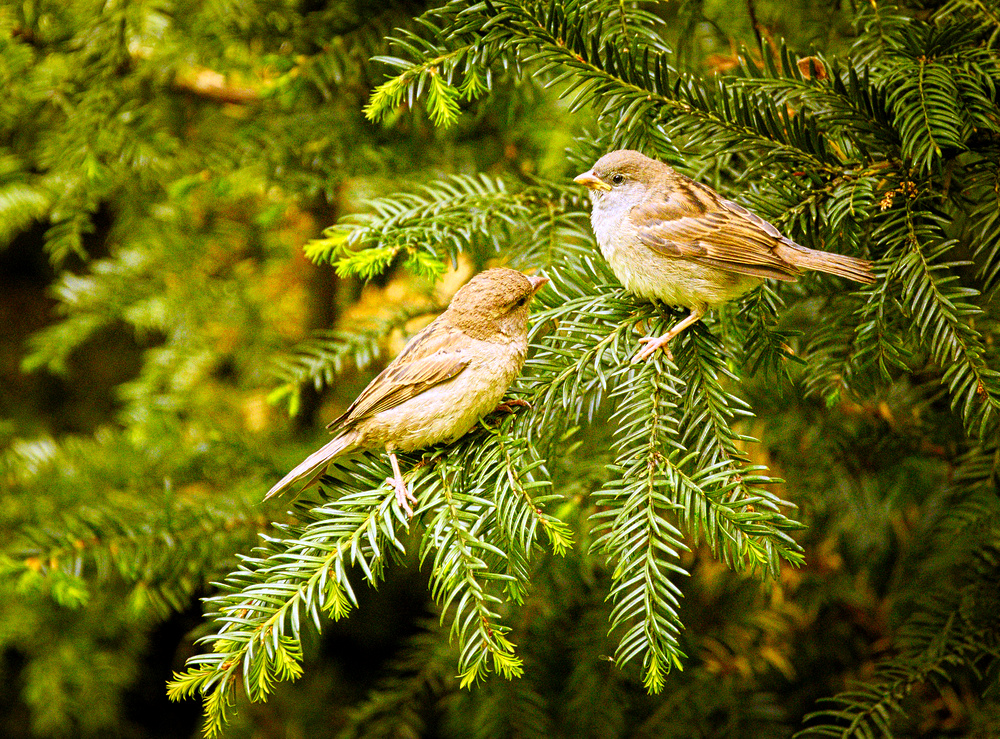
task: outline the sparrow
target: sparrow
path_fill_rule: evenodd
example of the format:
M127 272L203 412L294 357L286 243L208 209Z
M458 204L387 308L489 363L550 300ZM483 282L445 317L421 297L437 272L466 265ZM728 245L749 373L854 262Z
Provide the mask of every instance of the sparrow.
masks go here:
M793 282L803 270L817 270L869 284L874 282L870 261L806 248L783 236L773 225L708 187L681 174L665 164L632 150L617 150L603 156L588 170L573 179L589 189L592 202L591 223L601 252L624 287L640 297L691 308L690 314L661 336L648 336L639 340L646 345L632 360L644 361L661 348L669 354L668 343L708 311L751 290L767 278Z
M525 275L509 268L494 268L476 275L454 295L447 309L406 344L403 350L361 393L344 413L328 425L335 438L305 459L268 491L265 501L301 481L315 482L334 458L358 452L384 449L388 455L394 475L385 482L394 490L397 503L412 518L415 499L403 479L396 454L455 440L470 430L481 417L494 409L524 364L528 347L529 302L549 278Z

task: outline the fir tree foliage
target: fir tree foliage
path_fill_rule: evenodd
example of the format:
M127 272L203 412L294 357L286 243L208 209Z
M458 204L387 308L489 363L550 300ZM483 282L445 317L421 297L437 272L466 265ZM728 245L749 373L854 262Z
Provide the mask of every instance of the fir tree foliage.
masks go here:
M915 689L930 682L947 683L966 670L977 674L994 668L1000 649L997 639L996 590L989 584L996 582L1000 560L996 547L1000 509L994 492L979 482L954 496L955 506L934 522L926 538L934 553L928 566L905 592L905 604L911 614L900 625L896 655L877 666L872 677L852 685L834 698L823 701L823 708L807 717L817 722L795 736L822 736L845 737L892 736L895 715L904 711ZM977 449L964 462L970 467L983 464L983 450ZM960 475L967 479L968 469L961 469Z
M811 296L840 304L837 321L823 327L804 349L805 384L831 401L927 364L973 442L996 437L1000 382L981 302L997 270L987 228L961 229L993 204L971 200L997 152L996 56L982 27L958 20L947 7L934 19L920 20L892 9L867 13L854 57L814 62L808 75L787 48L766 49L761 63L744 60L736 75L708 79L678 70L647 12L610 3L454 2L425 15L418 30L396 39L397 56L381 58L399 70L373 94L366 114L378 120L423 97L432 121L447 126L459 116L459 100L489 94L499 67L541 76L576 108L594 109L608 146L638 145L690 172L695 168L677 153L691 152L738 175L748 202L804 244L871 257L877 264L878 282L851 294L829 278L812 276L780 292L773 304L786 308ZM500 515L522 497L508 482L530 473L530 489L549 484L545 463L562 433L608 406L615 431L607 479L593 495L594 546L613 566L611 629L621 632L616 661L641 660L646 688L659 693L671 668L684 665L679 642L680 552L702 538L727 566L776 576L781 562L802 562L786 503L769 491L766 470L747 463L738 421L752 415L737 393L740 377L732 348L704 323L680 337L674 361L662 357L637 370L628 363L639 322L661 331L675 316L627 297L580 247L589 241L582 218L566 218L548 260L515 259L513 263L543 268L554 280L535 318L534 349L517 392L533 406L492 433L486 445L522 435L531 443L524 456L482 469L463 441L429 472L415 472L421 557L430 566L432 591L457 643L461 684L474 683L490 668L510 678L523 672L500 612L521 601L531 544L507 539ZM504 254L491 225L523 221L535 239L540 219L556 208L580 208L571 194L547 198L532 184L518 196L496 181L456 179L373 204L371 215L339 226L313 253L333 259L341 272L370 276L403 250L416 271L440 271L461 252L478 250L484 239ZM204 657L173 683L177 694L207 693L211 721L219 720L217 693L228 689L220 663L233 670L241 663L250 699L262 699L267 690L247 684L247 673L281 677L282 639L299 637L291 589L338 618L350 593L342 565L315 558L329 575L287 572L303 542L299 537L286 539L257 561L230 605L241 615L235 635L226 609L219 610L215 649L231 656ZM888 728L899 691L949 667L975 666L993 649L965 629L943 632L949 648L933 661L914 635L915 664L889 663L878 680L837 699L850 708L817 714L825 720L841 719L870 699L858 736ZM387 491L365 500L369 518L353 508L358 495L377 495L373 489L337 494L322 514L354 525L331 536L322 548L329 558L349 555L370 582L377 580L384 554L401 548ZM780 367L786 337L768 336L774 329L740 311L724 335L745 337L758 364ZM523 498L557 550L567 545L540 497ZM918 604L913 633L938 634L936 604ZM308 593L325 576L335 594ZM982 281L963 276L973 259ZM810 731L847 736L819 725Z
M0 479L3 490L3 628L0 633L6 676L9 655L23 656L25 665L12 689L30 712L32 730L43 736L110 732L123 723L125 695L140 677L151 631L184 612L252 546L259 532L274 532L259 509L260 485L284 467L261 443L260 430L270 422L264 395L280 380L296 383L315 369L309 362L275 359L301 330L280 325L301 278L289 269L289 233L308 211L335 213L343 181L360 171L385 174L410 165L409 141L392 153L388 134L365 125L360 107L375 79L368 59L383 49L388 30L408 23L415 9L404 3L382 3L377 11L340 4L311 12L293 3L97 3L81 0L0 7L0 250L38 235L53 271L52 319L16 352L23 372L67 381L79 396L101 395L103 381L80 371L94 354L112 366L112 411L95 424L87 417L56 418L51 434L43 422L4 418L0 426ZM369 363L381 334L376 326L367 342L351 337L350 364ZM7 298L18 295L2 274ZM13 397L3 388L4 413ZM122 351L107 351L112 336Z
M261 702L308 671L307 637L356 612L361 592L414 558L426 575L437 614L345 724L344 737L426 731L427 704L447 697L440 721L453 734L492 736L513 725L524 734L618 736L640 714L639 736L692 736L718 711L734 717L716 730L730 736L894 736L918 707L916 692L996 675L998 352L1000 122L996 3L950 0L933 12L882 3L859 4L853 48L827 55L777 43L742 53L728 74L706 75L674 51L658 8L615 0L452 0L417 15L403 3L372 17L346 6L307 11L297 3L109 5L92 24L84 2L0 12L4 120L39 120L38 132L0 123L0 238L8 240L42 220L61 318L35 335L23 364L30 371L64 372L101 332L123 325L144 345L139 373L120 387L120 426L83 439L38 437L9 444L0 469L16 491L45 486L53 495L36 504L19 495L6 521L19 535L0 555L5 589L81 612L111 612L103 587L125 594L124 627L156 623L216 582L196 654L169 684L172 698L203 697L208 735L224 734L239 700ZM529 360L510 393L530 406L492 415L456 443L400 457L419 504L411 521L398 509L379 454L341 461L285 515L253 506L281 465L248 438L245 406L244 393L261 388L297 413L307 385L322 390L379 360L387 339L439 304L289 342L278 330L256 331L275 301L260 279L282 263L275 228L310 197L334 203L346 173L393 169L413 154L394 144L399 125L458 129L516 89L535 86L593 125L572 144L562 173L449 174L372 195L304 249L343 278L369 280L400 268L428 280L458 265L500 262L552 278L535 300ZM619 286L595 249L585 196L568 180L609 149L639 147L752 208L803 245L873 259L878 281L861 289L822 274L761 288L682 333L666 356L632 366L638 335L665 331L682 312L635 299ZM826 550L798 518L871 540L879 533L856 523L871 509L922 511L895 587L893 651L868 677L825 702L802 723L766 689L797 669L787 650L805 617L774 603ZM912 423L921 449L876 462L864 454L867 412L890 425ZM201 59L228 78L222 87L189 63L184 39L197 39ZM47 731L65 726L69 708L45 712L38 678L33 705ZM2 639L42 661L26 630L11 630ZM709 601L742 616L713 632ZM115 226L95 245L95 222L110 203ZM208 500L200 486L217 483L232 495ZM928 475L905 469L914 456ZM226 400L208 403L208 386Z

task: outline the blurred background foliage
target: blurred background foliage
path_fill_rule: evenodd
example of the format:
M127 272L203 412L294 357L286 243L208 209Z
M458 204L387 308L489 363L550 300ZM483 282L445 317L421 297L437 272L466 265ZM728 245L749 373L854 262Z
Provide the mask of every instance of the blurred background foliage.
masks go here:
M356 231L381 196L391 202L447 175L486 176L524 186L567 181L591 155L612 147L590 108L571 109L563 94L571 79L544 86L545 77L503 64L491 69L489 94L469 94L442 113L440 97L416 96L374 122L364 116L371 94L394 70L388 36L423 32L418 18L434 4L363 0L34 0L0 5L0 646L0 736L186 737L200 734L201 708L195 701L167 703L165 683L199 648L201 601L264 535L297 520L284 504L261 506L263 491L326 437L323 427L476 269L518 259L479 235L444 276L391 249L369 282L307 258L304 245L342 217ZM743 378L743 392L757 416L739 430L762 440L744 453L786 481L777 494L797 504L805 566L783 567L773 583L730 571L703 543L683 554L682 646L688 658L657 696L646 695L638 667L618 669L608 628L610 567L590 549L592 494L605 480L613 429L605 409L550 470L563 500L554 512L574 530L575 543L564 556L541 553L532 564L533 591L509 620L525 665L520 681L491 676L473 690L458 689L456 646L439 623L410 537L405 566L390 568L380 589L359 587L356 615L304 636L305 673L261 704L240 699L224 737L412 736L788 737L824 699L877 675L876 666L924 637L902 627L923 598L949 602L994 623L977 645L995 654L998 580L997 439L972 449L960 416L924 364L912 361L913 373L835 393L760 373ZM679 68L697 75L740 75L739 52L761 63L782 41L798 53L879 55L863 46L867 1L684 0L641 4ZM929 669L892 698L904 709L891 723L897 737L1000 736L995 661ZM979 330L990 362L996 360L996 276L987 274ZM783 331L815 326L820 306L805 299L783 317ZM977 44L996 56L997 5L985 0ZM890 16L924 20L959 3L917 2ZM700 174L717 184L734 181L731 165L706 160ZM969 521L968 541L956 535L955 518Z

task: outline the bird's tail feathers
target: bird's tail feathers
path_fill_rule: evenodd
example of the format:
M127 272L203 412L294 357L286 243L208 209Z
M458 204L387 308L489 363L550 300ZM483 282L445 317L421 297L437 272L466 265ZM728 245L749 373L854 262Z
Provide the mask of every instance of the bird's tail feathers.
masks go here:
M869 261L845 255L799 247L795 252L794 257L787 260L799 267L836 275L861 283L870 284L875 283L875 278L872 272L872 265Z
M273 486L264 497L265 501L303 480L307 480L306 488L321 475L328 464L337 456L352 449L357 439L354 430L339 435L315 452L311 454Z

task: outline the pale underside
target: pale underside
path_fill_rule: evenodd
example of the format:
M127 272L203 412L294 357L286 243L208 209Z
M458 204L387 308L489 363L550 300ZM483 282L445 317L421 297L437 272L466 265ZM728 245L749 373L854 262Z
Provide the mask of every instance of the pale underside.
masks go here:
M678 197L643 199L639 204L627 197L610 198L602 191L594 191L591 222L603 255L622 284L630 291L643 298L661 300L669 304L694 308L715 307L754 289L766 277L793 281L798 270L773 252L778 243L797 249L803 248L781 236L774 227L734 203L720 199L718 210L692 213ZM688 181L691 188L699 187L695 182Z
M592 221L602 253L616 276L626 289L642 298L661 300L669 305L691 307L702 305L716 306L729 301L760 285L761 279L751 276L714 268L685 259L665 257L653 251L634 236L630 238L621 232L604 234L603 230L615 225L611 219L603 220L594 217Z
M450 442L467 433L482 416L495 408L522 365L527 349L526 339L489 342L473 338L454 329L425 333L422 341L409 345L394 364L389 366L362 394L343 417L331 424L331 429L352 429L358 435L352 446L356 449L384 448L407 452L441 442Z

